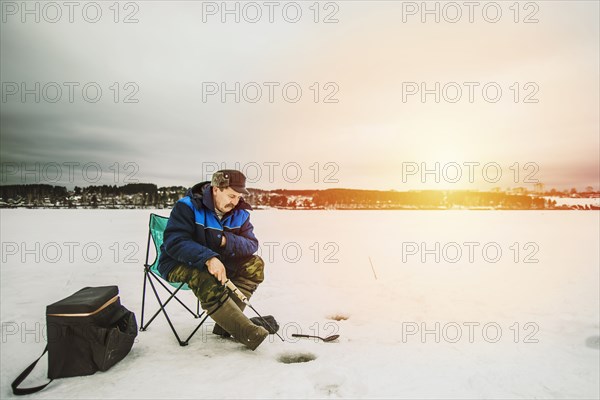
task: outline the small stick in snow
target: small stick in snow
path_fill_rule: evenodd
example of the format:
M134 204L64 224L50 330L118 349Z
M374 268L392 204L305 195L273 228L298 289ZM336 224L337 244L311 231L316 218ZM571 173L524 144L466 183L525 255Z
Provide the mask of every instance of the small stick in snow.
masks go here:
M378 279L376 273L372 262L370 257L369 255L369 259L373 273L376 280Z

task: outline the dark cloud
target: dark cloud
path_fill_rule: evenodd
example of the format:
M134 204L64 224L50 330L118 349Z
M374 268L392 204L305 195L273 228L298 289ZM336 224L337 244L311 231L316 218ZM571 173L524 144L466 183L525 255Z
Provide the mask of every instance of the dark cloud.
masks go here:
M2 112L0 126L2 133L0 140L2 149L0 152L3 162L52 162L71 161L76 158L87 157L94 155L104 155L104 159L108 155L136 153L136 148L125 140L120 140L111 133L109 127L99 125L95 126L92 121L79 121L67 118L61 115L49 113L16 113Z

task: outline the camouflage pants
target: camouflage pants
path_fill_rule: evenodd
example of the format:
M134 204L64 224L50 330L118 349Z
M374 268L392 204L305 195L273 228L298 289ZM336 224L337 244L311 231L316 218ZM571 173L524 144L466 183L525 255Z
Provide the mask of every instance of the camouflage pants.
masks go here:
M214 311L228 298L229 294L225 287L212 275L208 272L207 268L195 268L184 265L178 265L171 270L168 276L168 280L172 282L185 282L200 301L202 308L210 313ZM264 279L264 261L258 255L254 255L249 260L234 268L226 268L227 276L236 286L248 295L253 293Z

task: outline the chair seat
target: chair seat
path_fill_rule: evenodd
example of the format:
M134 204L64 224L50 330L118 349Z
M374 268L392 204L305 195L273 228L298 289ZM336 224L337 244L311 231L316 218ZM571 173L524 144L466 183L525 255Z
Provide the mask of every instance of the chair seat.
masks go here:
M164 280L158 269L158 257L155 263L151 265L150 270L153 274L160 278ZM176 288L178 288L181 284L181 282L173 282L165 280L168 283L172 286ZM184 283L184 285L179 289L182 290L191 290L187 284L188 283Z

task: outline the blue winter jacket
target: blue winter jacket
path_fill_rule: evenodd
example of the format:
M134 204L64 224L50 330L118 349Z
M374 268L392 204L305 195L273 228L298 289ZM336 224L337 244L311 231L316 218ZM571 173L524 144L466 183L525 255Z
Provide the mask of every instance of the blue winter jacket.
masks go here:
M228 212L219 220L215 212L210 182L203 182L197 184L187 191L185 196L177 202L171 212L165 231L158 268L163 278L167 279L169 272L177 265L182 264L197 268L205 269L207 260L213 257L219 258L230 271L234 270L250 258L258 249L258 241L253 232L253 226L250 222L250 214L247 210L252 210L251 206L241 198L235 208ZM226 238L226 247L220 247L223 234Z

